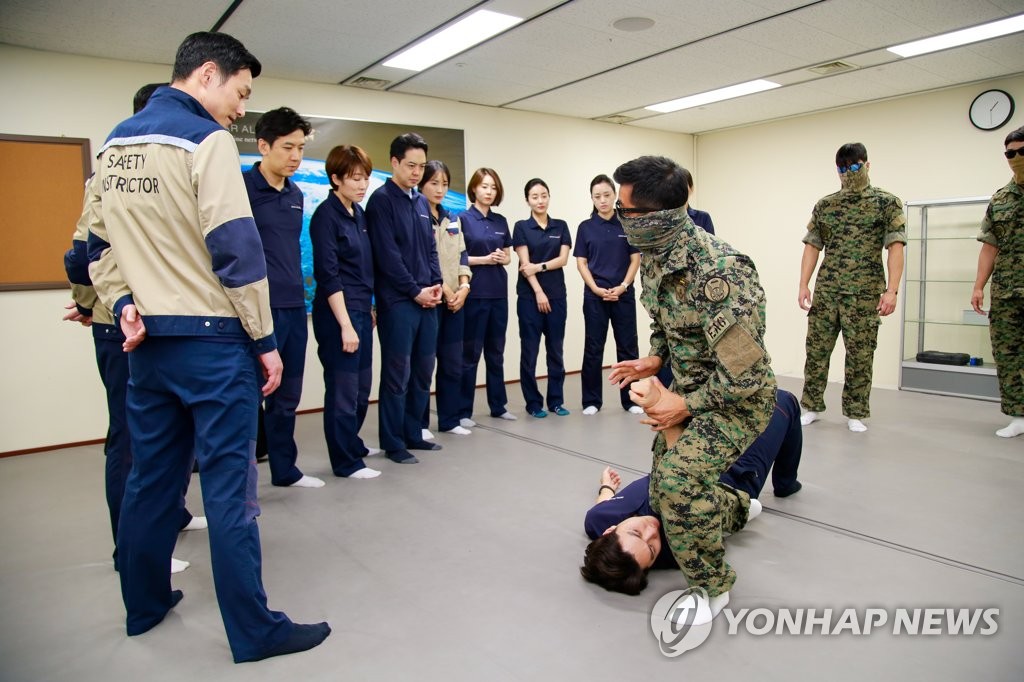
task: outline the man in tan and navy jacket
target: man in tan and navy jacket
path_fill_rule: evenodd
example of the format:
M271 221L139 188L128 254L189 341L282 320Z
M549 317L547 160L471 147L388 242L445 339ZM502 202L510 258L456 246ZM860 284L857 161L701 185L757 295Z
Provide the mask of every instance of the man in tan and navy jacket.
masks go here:
M121 582L129 636L144 633L159 623L183 595L171 589L167 568L176 535L181 483L194 451L200 466L204 505L209 522L211 554L216 592L234 661L251 661L313 648L331 632L328 624L296 625L282 612L270 611L262 584L255 460L257 381L252 355L256 353L264 373L262 391L265 396L277 388L282 372L270 311L265 261L241 176L237 149L227 127L241 116L261 64L239 41L223 33L201 33L190 35L177 50L171 86L158 89L144 110L116 127L101 150L99 168L87 201L94 208L88 246L91 279L102 302L111 308L126 338L123 349L130 353L131 382L127 402L134 463L127 482L118 537Z
M88 197L96 191L88 187L97 179L93 175L87 182L87 197L83 213L77 224L71 247L65 254L65 269L71 284L72 300L64 319L82 324L92 330L98 370L105 390L108 412L108 425L104 444L105 466L105 490L115 549L113 553L114 568L118 571L117 534L125 485L132 463L130 437L127 424L126 401L129 376L128 356L122 349L125 337L114 323L112 311L99 302L89 276L87 252L88 226L94 219L92 212L97 206L96 202L89 202ZM199 530L208 527L205 517L193 517L185 507L184 496L187 491L192 472L188 470L183 483L180 530ZM154 91L163 84L157 83L144 86L134 96L134 114L143 109ZM189 562L171 558L171 572L175 573L187 569Z

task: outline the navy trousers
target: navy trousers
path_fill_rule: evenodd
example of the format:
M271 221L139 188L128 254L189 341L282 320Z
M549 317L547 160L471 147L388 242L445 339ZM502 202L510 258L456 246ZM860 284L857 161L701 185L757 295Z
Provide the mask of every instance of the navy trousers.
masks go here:
M275 335L283 364L282 380L278 389L265 399L264 426L272 485L288 486L298 481L303 475L296 465L298 452L294 437L297 407L301 398L308 332L307 317L304 307L272 308ZM260 384L261 373L257 373L257 383Z
M463 349L465 332L466 310L465 306L456 313L450 312L444 304L437 307L438 334L437 349L437 363L435 379L435 400L438 417L438 427L440 431L448 431L459 425L463 372L464 368ZM425 413L424 428L429 428L429 405Z
M371 313L348 310L349 316L361 343L355 353L347 353L342 350L341 329L328 303L315 300L313 308L313 331L318 344L318 353L324 372L325 395L324 400L324 430L330 462L335 475L344 477L366 467L362 459L369 451L359 435L367 413L372 381L373 327Z
M521 344L520 380L527 411L532 414L543 407L544 399L539 390L536 375L536 368L542 334L545 342L547 370L547 387L546 394L548 409L553 410L564 405L564 378L565 374L563 350L567 312L567 299L550 299L551 312L546 314L539 312L535 298L519 297L517 303L518 324Z
M471 418L474 410L477 370L482 352L485 362L487 402L491 416L499 416L505 412L508 400L504 380L504 353L508 320L508 302L507 298L483 299L474 299L471 293L463 310L466 317L463 356L464 360L459 418Z
M767 480L768 473L771 468L773 488L778 492L789 491L797 481L797 474L802 452L802 428L800 422L800 408L798 399L790 392L778 388L776 406L768 425L764 431L729 469L721 475L720 480L737 489L746 491L753 498L758 497Z
M422 418L428 402L437 344L437 315L435 310L423 308L410 299L378 310L378 331L381 347L381 372L378 403L380 447L388 453L405 450L409 444L422 442Z
M108 414L108 427L104 444L105 464L105 492L115 549L112 554L115 570L119 570L117 546L117 533L126 482L132 465L131 443L126 414L126 405L129 375L129 358L122 348L125 336L113 325L93 323L92 327L98 371L105 389ZM193 518L185 507L184 498L193 472L190 466L182 483L180 528L184 528Z
M581 376L583 407L602 407L604 384L602 373L603 359L608 327L610 322L615 342L617 362L638 359L638 338L635 301L631 294L613 303L595 298L584 297L583 308L585 327L584 349ZM628 410L633 404L629 397L629 388L620 389L620 402L623 408Z
M122 594L127 611L127 634L142 634L162 620L172 605L169 565L180 520L181 481L190 469L194 452L200 464L203 500L208 522L214 585L227 636L235 662L256 657L284 642L293 632L293 623L282 613L269 610L261 576L261 552L258 528L257 476L254 456L257 402L252 399L257 381L249 342L223 343L183 337L149 337L129 355L131 376L126 407L135 461L127 482L118 537Z

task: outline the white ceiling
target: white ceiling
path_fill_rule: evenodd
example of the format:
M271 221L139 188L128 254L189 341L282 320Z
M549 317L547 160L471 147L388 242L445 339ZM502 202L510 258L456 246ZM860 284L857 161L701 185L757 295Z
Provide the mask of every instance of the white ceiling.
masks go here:
M887 52L884 47L1023 13L1024 0L501 0L375 0L371 3L340 0L84 0L0 0L0 42L45 50L141 62L171 63L179 41L189 33L216 27L237 37L263 62L265 76L294 80L346 84L363 77L388 81L384 89L491 106L585 118L628 117L631 125L674 132L695 133L1024 73L1024 33L910 59ZM527 18L521 25L418 74L381 65L391 54L482 6ZM771 91L669 114L646 111L644 106L758 78L770 78L784 86ZM656 23L644 32L623 32L612 26L623 17L648 17ZM858 68L826 77L807 70L839 59Z

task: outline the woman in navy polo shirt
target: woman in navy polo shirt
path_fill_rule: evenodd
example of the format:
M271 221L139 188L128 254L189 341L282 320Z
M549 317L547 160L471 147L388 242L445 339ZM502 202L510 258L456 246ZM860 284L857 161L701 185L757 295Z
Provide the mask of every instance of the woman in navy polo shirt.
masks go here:
M503 188L499 175L491 168L479 168L472 174L466 191L473 205L459 216L472 274L473 289L465 304L466 317L463 356L464 361L459 424L465 429L476 425L472 418L478 365L483 352L486 368L486 388L488 405L491 416L509 420L517 418L507 410L507 395L504 382L504 352L508 318L508 287L506 266L510 261L511 234L505 218L491 210L503 200Z
M463 353L465 322L464 308L470 289L471 272L464 239L459 221L450 221L448 212L441 204L448 191L451 170L442 161L432 160L427 163L418 188L429 204L442 280L442 304L436 307L438 318L437 364L435 384L439 431L459 435L468 435L472 432L459 424L463 367ZM429 428L429 400L428 409L424 417L424 429Z
M520 262L517 290L518 297L517 308L521 346L520 379L527 412L536 418L545 418L544 399L539 390L536 377L536 367L541 337L545 337L548 378L547 385L547 404L550 411L560 416L566 416L570 413L564 406L563 384L565 375L563 353L567 306L563 268L567 264L571 243L569 228L564 221L548 217L549 189L543 179L535 178L526 183L524 193L531 210L531 218L515 223L512 242Z
M603 405L602 365L609 322L615 339L617 362L638 359L638 337L634 289L632 285L640 265L640 252L629 244L615 211L616 190L611 179L603 174L595 177L590 184L594 210L590 218L579 225L574 253L579 272L585 283L583 305L585 328L584 352L581 375L583 415L594 415ZM620 401L622 408L639 415L644 411L630 400L628 387L620 390Z
M376 478L382 472L365 466L362 459L369 451L358 434L367 413L372 377L372 338L373 320L371 306L374 278L373 259L363 210L359 203L366 194L373 165L360 147L341 145L331 150L324 165L333 191L316 209L311 219L310 228L316 289L312 310L313 331L318 344L318 354L324 369L325 396L324 403L324 430L332 469L336 476L358 479Z

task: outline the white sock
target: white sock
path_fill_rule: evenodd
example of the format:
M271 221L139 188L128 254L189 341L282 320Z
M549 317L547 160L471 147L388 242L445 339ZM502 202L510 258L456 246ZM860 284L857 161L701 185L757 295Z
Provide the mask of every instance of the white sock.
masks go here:
M500 415L500 419L511 421L516 421L517 417L510 412L506 411Z
M863 432L867 431L867 427L861 420L857 419L848 419L848 429L852 432Z
M801 425L806 426L818 420L820 415L814 411L806 411L800 418Z
M1010 423L1010 424L1002 429L996 431L996 435L1005 438L1010 438L1015 437L1024 433L1024 417L1015 417Z
M464 436L469 435L473 432L468 429L461 426L456 426L444 432L445 433Z
M183 528L180 530L185 531L202 530L208 528L208 523L205 516L193 516L190 522Z
M364 467L347 476L347 478L354 479L370 479L375 478L381 475L381 471L373 469L368 467Z
M754 519L761 514L763 510L763 506L758 499L752 498L750 501L750 505L747 522L748 523Z
M421 438L424 440L434 440L434 434L428 429L425 428L421 430Z
M380 448L376 448L368 446L367 445L368 452L366 456L372 456L381 454L382 450Z
M288 487L318 488L325 486L325 481L315 477L304 475L299 480Z
M643 408L637 405L632 405L628 410L629 413L636 415L644 414Z
M583 409L582 414L590 416L598 413L599 409L595 406L589 406Z
M181 573L185 570L190 566L190 562L184 560L180 560L172 557L171 562L170 570L171 574Z
M692 609L696 609L691 626L700 626L709 624L721 611L729 602L729 592L725 592L720 595L706 599L701 597L697 593L692 593L686 598L693 604L688 608L679 610L680 619L684 621L679 625L684 625L688 612Z
M460 425L464 428L471 428L477 425L475 421L469 418L461 418L460 421Z

